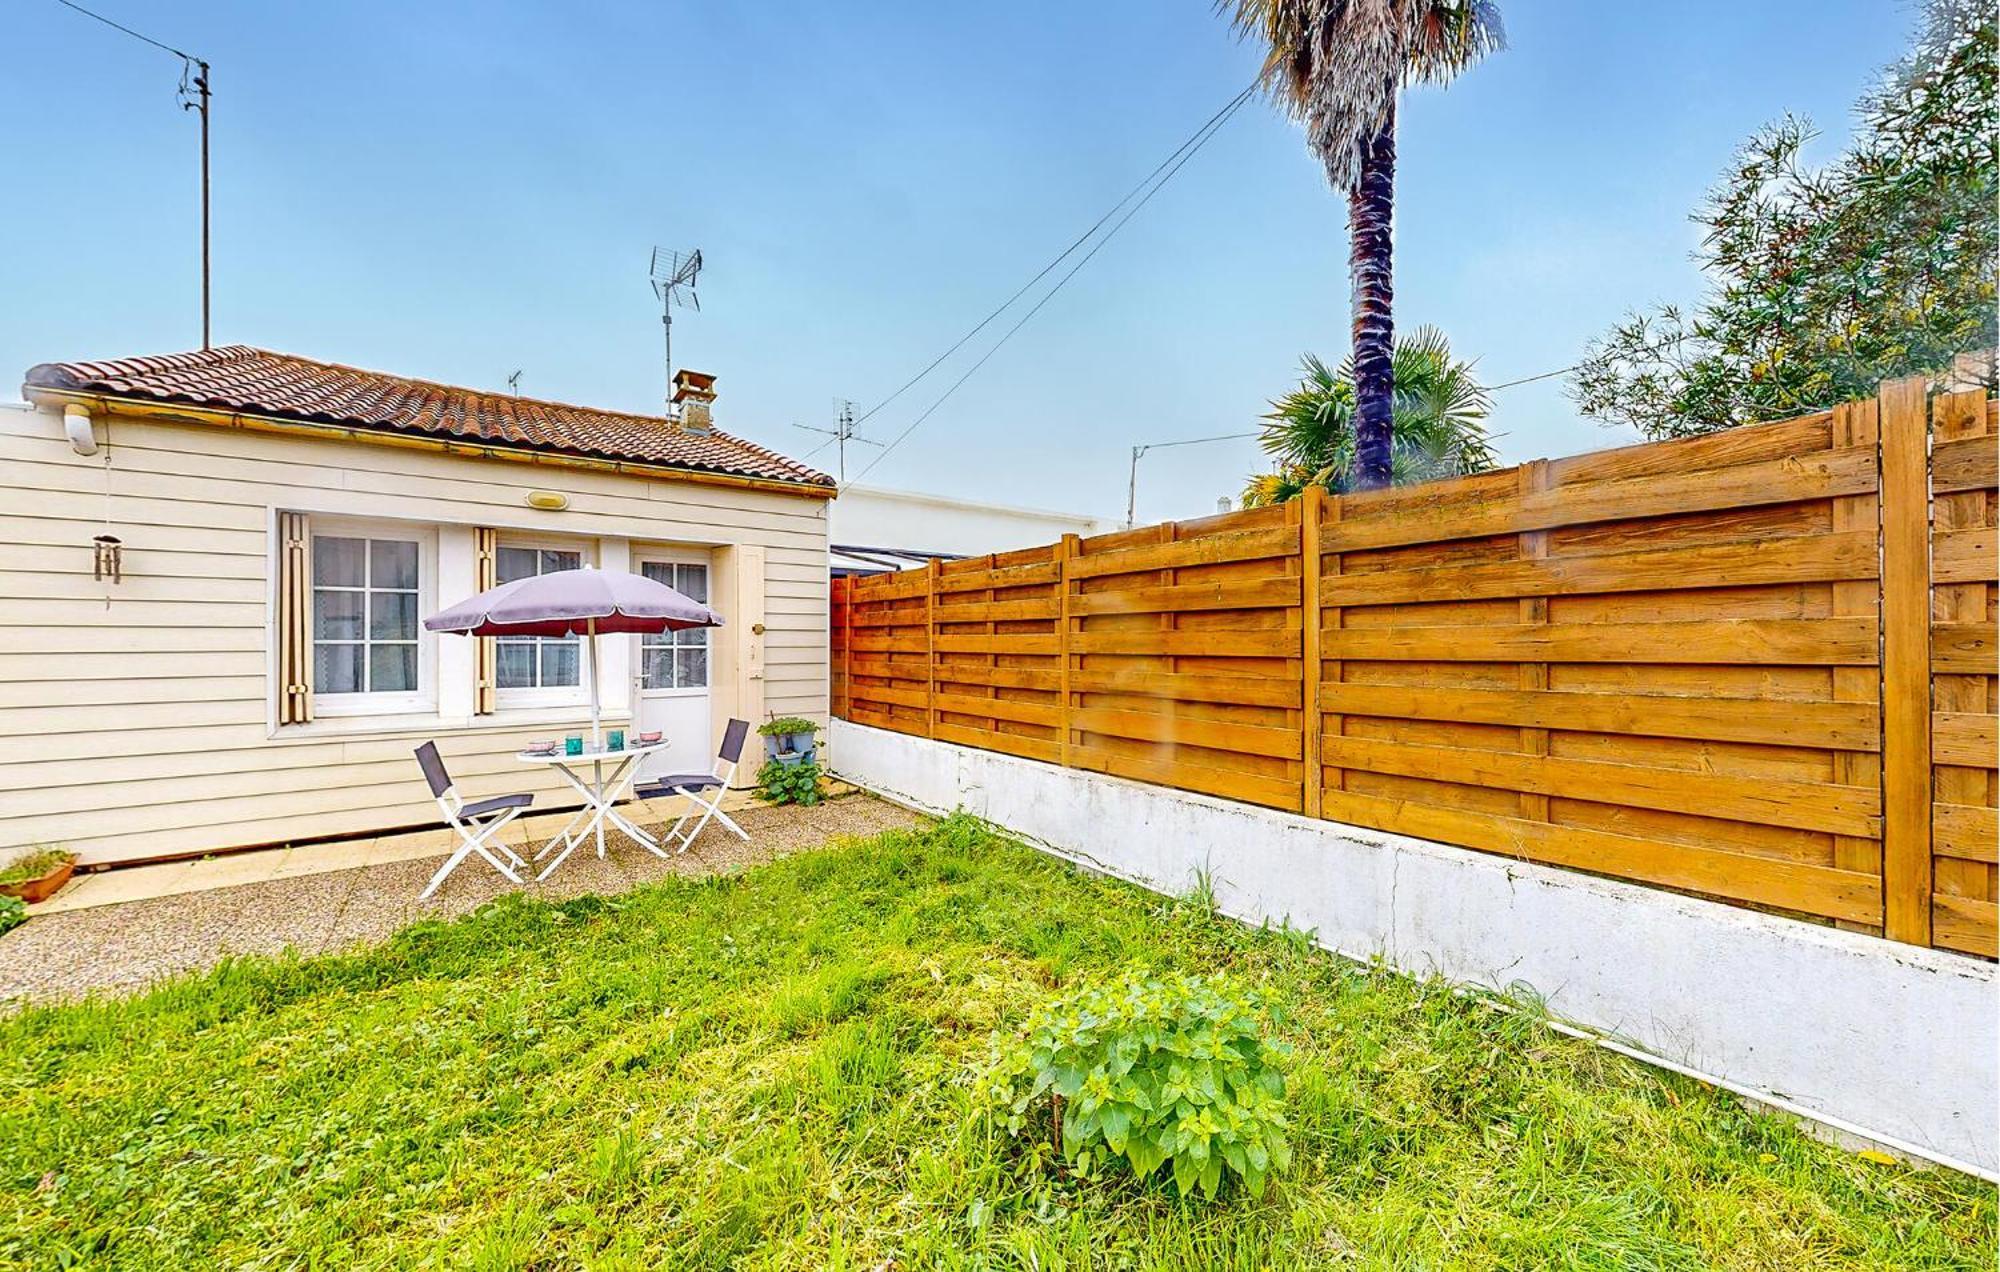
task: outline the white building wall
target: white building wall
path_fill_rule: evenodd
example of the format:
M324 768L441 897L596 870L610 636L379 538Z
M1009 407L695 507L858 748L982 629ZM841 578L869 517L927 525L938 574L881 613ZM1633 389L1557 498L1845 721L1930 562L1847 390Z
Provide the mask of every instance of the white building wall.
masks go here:
M434 636L436 713L391 721L322 718L303 726L275 726L273 538L277 510L436 526L436 594L446 604L474 591L473 527L576 538L601 565L618 566L646 545L707 550L725 626L712 639L713 724L772 711L824 719L827 709L827 500L607 471L114 415L97 419L98 454L77 456L54 412L0 405L0 846L58 841L96 864L436 823L437 813L410 754L417 742L434 737L469 796L533 789L545 805L569 795L544 769L512 759L521 744L584 719L573 706L472 715L473 642ZM632 673L625 640L608 640L600 680L609 722L629 716ZM93 535L109 532L124 540L124 582L93 581ZM561 512L528 508L528 490L558 490L570 498Z
M830 538L836 544L964 555L977 555L1053 543L1065 534L1092 535L1110 528L1106 523L1087 515L1034 510L950 499L921 493L856 486L843 491L832 507Z

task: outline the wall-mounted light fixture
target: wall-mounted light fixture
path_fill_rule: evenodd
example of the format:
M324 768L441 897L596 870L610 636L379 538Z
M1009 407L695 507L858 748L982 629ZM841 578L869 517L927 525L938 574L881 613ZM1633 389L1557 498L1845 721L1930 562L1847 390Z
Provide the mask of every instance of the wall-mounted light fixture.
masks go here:
M562 510L567 508L570 502L568 496L559 492L536 490L528 493L525 500L529 506L544 510Z
M93 541L95 546L94 577L98 581L108 580L114 583L122 582L122 542L118 537L107 534L96 536Z

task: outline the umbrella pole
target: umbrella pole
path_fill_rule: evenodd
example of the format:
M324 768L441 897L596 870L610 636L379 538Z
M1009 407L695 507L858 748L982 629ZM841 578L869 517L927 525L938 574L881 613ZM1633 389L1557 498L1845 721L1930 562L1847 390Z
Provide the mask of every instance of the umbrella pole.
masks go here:
M601 749L600 708L598 664L599 652L595 618L587 619L588 645L588 663L587 670L591 716L593 750Z

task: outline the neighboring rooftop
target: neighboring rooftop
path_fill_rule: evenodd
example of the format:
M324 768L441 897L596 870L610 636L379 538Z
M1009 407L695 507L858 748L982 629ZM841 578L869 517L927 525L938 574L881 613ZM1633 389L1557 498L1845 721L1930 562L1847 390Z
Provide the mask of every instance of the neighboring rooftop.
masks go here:
M180 404L206 409L378 431L455 439L475 444L659 466L821 487L833 487L833 478L769 450L721 432L686 429L663 417L615 412L431 382L238 345L193 352L86 362L43 363L28 370L25 388Z

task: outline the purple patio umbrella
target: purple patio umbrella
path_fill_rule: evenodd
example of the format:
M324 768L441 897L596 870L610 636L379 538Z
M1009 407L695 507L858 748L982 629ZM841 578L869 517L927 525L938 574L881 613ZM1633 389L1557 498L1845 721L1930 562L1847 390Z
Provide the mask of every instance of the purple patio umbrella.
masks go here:
M593 747L600 742L597 638L600 634L651 633L723 625L716 612L665 584L640 575L585 567L522 578L485 591L423 620L427 630L473 636L588 636L588 679Z

